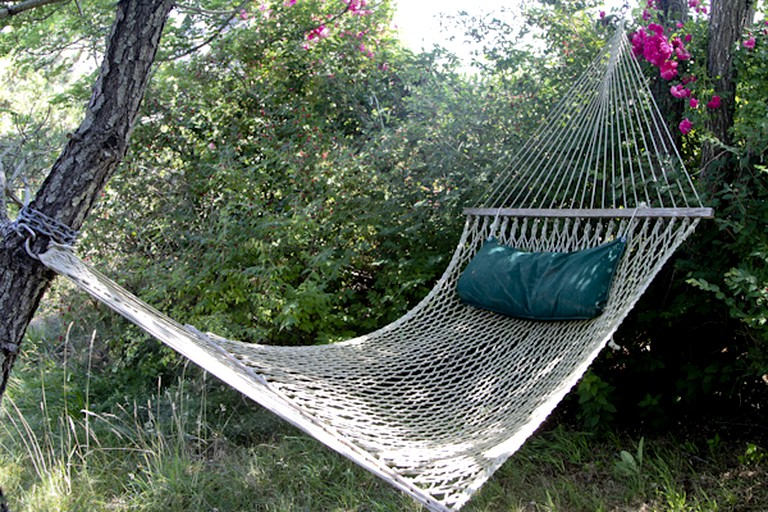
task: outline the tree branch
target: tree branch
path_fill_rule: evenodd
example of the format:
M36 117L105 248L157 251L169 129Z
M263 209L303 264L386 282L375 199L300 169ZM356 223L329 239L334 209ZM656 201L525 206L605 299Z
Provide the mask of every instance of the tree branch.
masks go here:
M0 19L3 19L11 17L25 11L45 6L50 4L61 3L66 3L70 0L25 0L6 7L0 7Z
M186 50L179 54L173 54L157 60L161 62L173 61L187 56L210 44L223 33L238 14L250 1L246 0L231 11L223 11L222 14L226 16L223 22L215 29L213 34L200 43ZM320 24L305 28L297 32L297 34L305 33L318 28L324 24L331 25L349 11L352 6L352 2L345 2L345 7L342 11ZM212 15L216 14L216 11L207 11L177 4L176 8L181 11L188 10L192 12L203 13ZM267 43L270 44L277 40L281 36L277 36Z
M177 60L193 53L208 45L221 35L235 18L237 14L250 2L247 0L238 5L234 10L226 12L224 21L215 29L213 34L200 43L186 50L179 54L172 55L162 59L157 60L163 62Z

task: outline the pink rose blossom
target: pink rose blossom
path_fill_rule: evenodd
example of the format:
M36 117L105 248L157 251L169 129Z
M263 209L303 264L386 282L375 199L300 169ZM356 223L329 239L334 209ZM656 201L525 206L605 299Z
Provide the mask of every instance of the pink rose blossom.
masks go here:
M646 21L650 20L651 16L650 12L648 10L644 10L642 14L643 21L644 20Z
M675 49L675 55L677 56L678 60L683 61L691 59L691 55L684 47L680 46Z
M314 39L321 39L325 38L329 36L329 31L325 25L321 25L317 27L309 32L306 37L310 41Z
M692 130L693 126L693 124L689 119L685 118L679 124L679 128L680 132L684 135L687 135Z
M676 61L666 61L662 63L660 69L661 73L661 77L666 80L670 80L677 76L678 72L677 70L678 64Z
M670 90L671 95L677 98L685 98L691 96L691 91L681 84L677 84L679 85L672 86Z
M721 105L721 99L718 95L714 95L711 99L707 104L707 107L711 109L716 109L720 107Z
M747 40L742 43L745 48L750 49L754 49L756 41L754 36L750 36Z
M666 60L670 58L674 50L667 40L663 35L657 33L646 38L644 48L643 55L648 62L660 68Z
M697 109L699 105L699 100L693 97L691 97L689 101L689 104L690 108L695 109Z
M347 5L348 4L350 12L360 14L365 14L368 13L362 9L367 5L367 0L346 0Z
M644 46L646 37L646 33L644 29L640 28L639 30L632 34L631 43L632 41L632 48L633 52L636 57L640 57L643 53Z

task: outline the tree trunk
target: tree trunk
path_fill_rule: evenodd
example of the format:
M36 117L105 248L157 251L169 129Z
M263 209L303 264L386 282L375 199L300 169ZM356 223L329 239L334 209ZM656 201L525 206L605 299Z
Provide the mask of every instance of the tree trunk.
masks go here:
M727 145L733 144L730 132L734 122L736 81L733 65L734 54L741 36L753 13L753 0L713 0L711 4L707 64L708 75L712 81L715 94L721 97L721 107L711 110L707 127L718 140ZM702 147L702 177L706 178L713 185L729 179L730 173L718 157L719 150L714 144L706 143Z
M173 4L172 0L120 0L101 69L82 123L71 137L30 206L74 230L80 229L96 199L125 153L148 81L165 22ZM1 362L0 401L4 394L25 330L53 276L51 272L27 254L24 239L7 225L2 230L0 242L0 351ZM33 251L43 251L48 243L47 237L39 236L32 244Z

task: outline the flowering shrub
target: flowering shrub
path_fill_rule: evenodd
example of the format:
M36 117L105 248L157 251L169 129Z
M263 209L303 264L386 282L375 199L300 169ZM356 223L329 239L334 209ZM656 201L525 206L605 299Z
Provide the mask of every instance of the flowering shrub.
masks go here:
M694 39L691 33L676 33L687 28L683 23L677 23L673 29L667 30L659 23L650 20L661 17L656 0L648 0L641 17L644 22L649 22L647 26L641 26L631 36L632 49L635 56L658 68L661 79L671 82L679 78L679 83L672 83L668 92L675 98L681 100L687 99L686 110L689 114L699 109L700 101L694 89L698 78L693 74L685 74L689 63L692 59L692 55L687 46ZM704 16L708 13L708 8L699 0L689 0L688 5L695 15ZM685 136L693 130L695 124L686 116L678 125L680 132ZM712 94L705 105L710 109L721 108L721 98ZM751 38L746 40L743 44L745 48L754 49L755 39ZM701 95L707 91L700 91Z
M625 397L627 403L638 404L650 418L681 411L710 413L730 410L738 401L741 414L752 408L765 410L768 360L768 232L764 229L768 221L768 92L768 25L764 20L749 27L733 46L735 92L727 98L709 85L719 78L707 75L706 34L714 28L708 24L706 6L697 1L689 3L693 20L661 29L661 16L649 4L639 28L631 35L634 55L654 72L657 92L669 91L669 101L659 103L664 112L676 118L674 124L681 134L680 147L691 169L705 169L693 175L707 205L714 208L716 219L701 224L696 233L680 252L667 280L657 280L617 337L620 345L628 348L633 368L614 354L615 379L605 378L619 390L624 383L639 380L649 383L643 390L660 399L655 405L639 396ZM731 138L724 144L696 128L707 117L727 107L732 108L733 123L728 127ZM716 149L717 157L702 161L701 141ZM686 276L676 280L671 274ZM660 313L651 313L652 308L659 308Z

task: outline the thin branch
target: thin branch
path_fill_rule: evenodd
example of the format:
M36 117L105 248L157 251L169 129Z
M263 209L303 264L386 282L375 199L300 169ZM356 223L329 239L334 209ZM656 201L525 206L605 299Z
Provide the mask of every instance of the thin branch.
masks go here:
M6 7L0 7L0 19L8 18L25 11L57 3L66 3L70 0L25 0Z
M201 14L211 16L226 16L231 14L233 10L211 10L185 4L177 3L175 8L180 12L189 12L197 14ZM243 6L246 4L242 4Z
M250 3L250 0L246 0L233 10L234 11L229 12L225 19L214 32L212 35L202 42L187 50L177 55L173 55L164 59L157 59L160 61L170 61L179 59L191 54L208 45L220 36L242 9Z
M215 30L213 34L205 40L197 45L179 54L170 56L163 59L158 59L158 61L165 62L177 60L193 53L208 45L221 35L231 22L250 1L246 0L232 11L227 11L228 16L219 27ZM346 6L343 10L322 23L314 26L297 31L297 34L305 33L318 28L323 25L330 25L343 16L352 8L352 2L345 2ZM186 6L182 8L192 11L194 10ZM270 43L276 41L279 37L275 37ZM177 5L177 9L182 7ZM204 12L199 9L198 12Z

